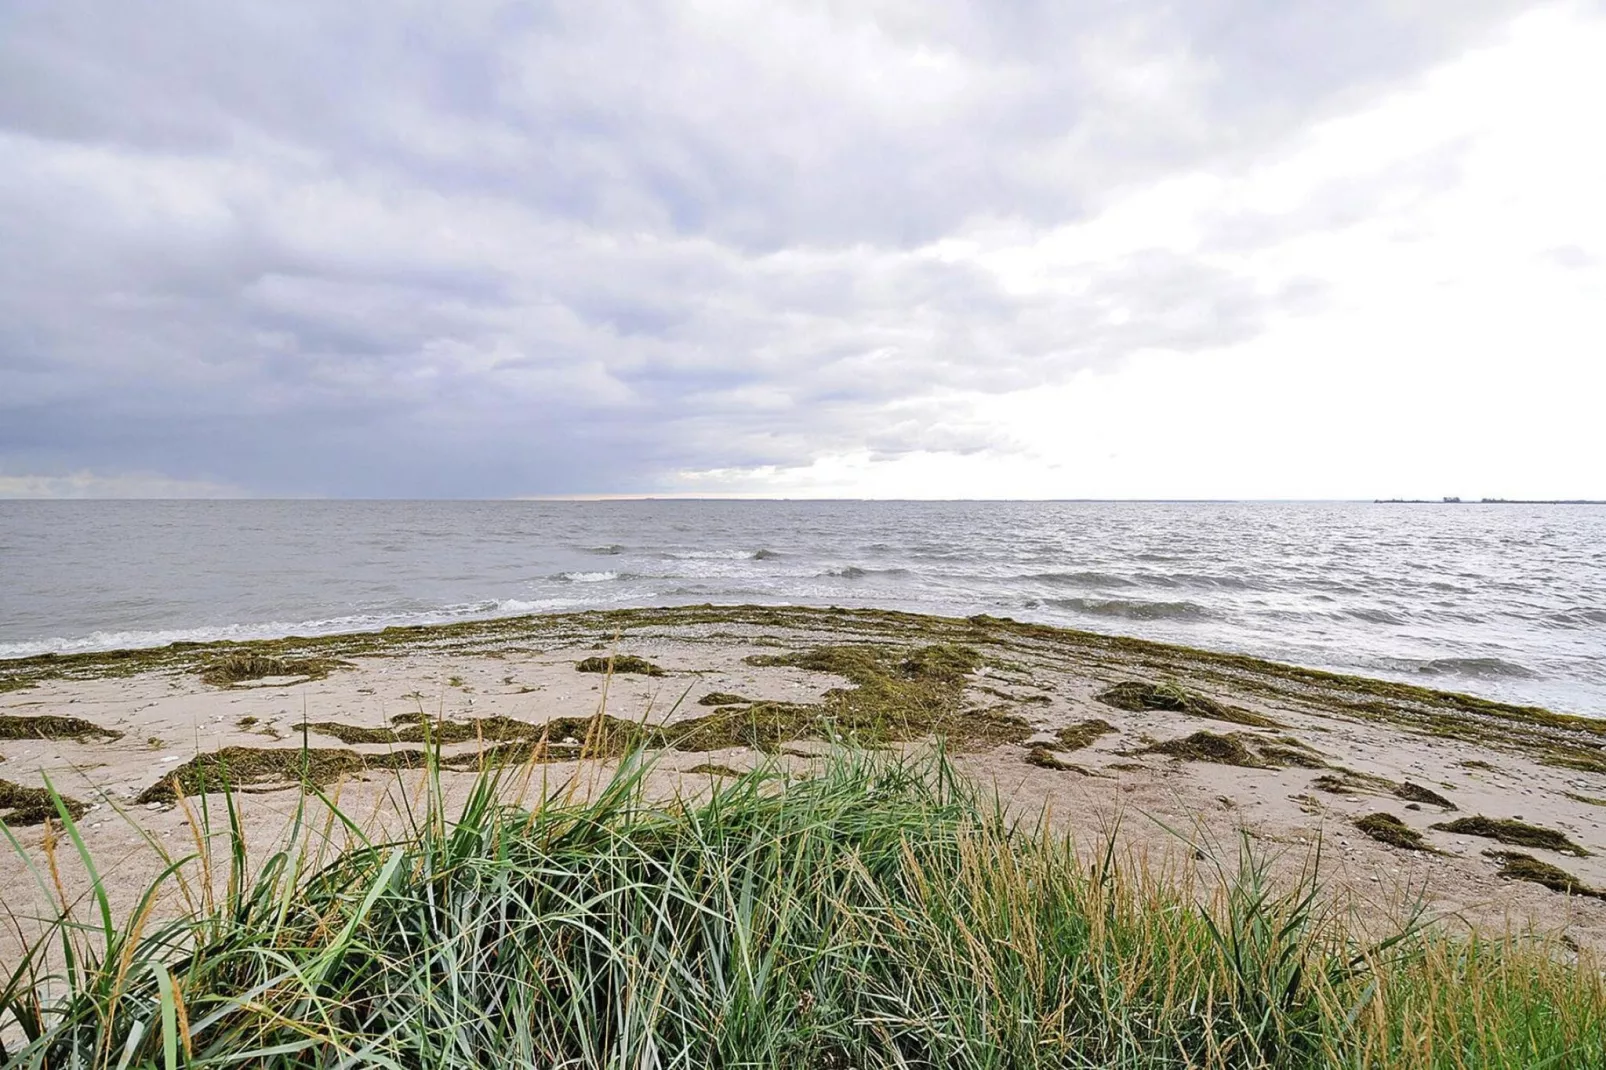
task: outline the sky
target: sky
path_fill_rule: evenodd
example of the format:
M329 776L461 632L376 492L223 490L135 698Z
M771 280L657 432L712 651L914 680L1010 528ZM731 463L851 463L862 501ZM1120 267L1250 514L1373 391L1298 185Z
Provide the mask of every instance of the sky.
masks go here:
M1499 0L855 0L851 2L493 3L0 0L0 497L493 497L611 495L947 498L1143 498L1606 497L1606 2L1510 3Z

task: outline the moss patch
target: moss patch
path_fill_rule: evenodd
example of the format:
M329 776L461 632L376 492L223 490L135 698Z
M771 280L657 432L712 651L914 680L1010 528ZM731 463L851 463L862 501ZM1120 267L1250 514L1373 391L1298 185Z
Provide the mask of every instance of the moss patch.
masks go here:
M1114 726L1100 719L1088 719L1058 731L1054 736L1059 747L1066 750L1077 750L1085 748L1104 735L1118 731Z
M116 740L123 736L122 732L106 729L86 720L73 717L52 715L15 715L0 717L0 739L12 740L29 739L51 740L60 739L70 739L81 742L96 740Z
M1393 794L1401 799L1413 802L1431 804L1453 812L1459 808L1447 798L1428 788L1421 786L1409 781L1405 781L1393 789Z
M1563 795L1571 800L1594 806L1606 807L1606 799L1580 794L1569 791L1564 791Z
M1388 813L1378 812L1355 819L1354 826L1373 840L1402 849L1435 854L1441 853L1426 843L1421 834L1407 826L1402 820Z
M294 677L312 680L326 678L335 667L349 667L348 663L324 657L290 658L257 653L242 652L228 654L203 664L198 671L202 680L211 685L225 687L249 680L276 677Z
M1460 834L1489 838L1506 844L1552 850L1585 858L1589 853L1561 832L1511 819L1494 819L1479 815L1433 825L1434 829Z
M1282 727L1278 722L1245 709L1224 704L1171 683L1154 684L1135 681L1127 681L1116 684L1095 696L1099 701L1116 708L1132 712L1153 711L1170 711L1253 727Z
M1201 730L1184 738L1156 743L1138 752L1142 754L1155 753L1189 761L1197 761L1256 768L1268 767L1268 763L1255 755L1238 739Z
M1507 878L1535 883L1558 892L1606 899L1606 892L1593 889L1571 874L1560 868L1527 855L1515 852L1490 851L1485 854L1502 864L1496 875Z
M40 824L49 819L59 820L60 815L49 792L42 788L24 786L7 780L0 780L0 822L15 827ZM71 797L60 796L63 806L75 821L87 811L87 805Z
M596 656L585 658L576 665L577 671L584 673L595 673L632 674L659 677L666 675L665 670L646 659L635 655L615 655L606 657Z

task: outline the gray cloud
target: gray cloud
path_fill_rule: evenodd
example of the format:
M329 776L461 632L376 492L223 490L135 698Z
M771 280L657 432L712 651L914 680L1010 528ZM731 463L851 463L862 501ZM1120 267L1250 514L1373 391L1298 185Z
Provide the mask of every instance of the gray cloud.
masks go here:
M676 469L803 464L831 450L1010 450L1009 438L970 419L962 394L1029 388L1151 348L1200 351L1252 337L1269 314L1316 299L1311 283L1271 293L1211 261L1156 248L1102 262L1066 287L1018 292L969 262L935 259L925 248L979 221L1004 220L1028 233L1085 219L1135 184L1264 153L1313 121L1399 84L1490 33L1518 4L1155 3L734 5L695 16L685 6L163 3L12 5L0 14L0 473L0 477L135 472L278 493L474 495L653 489ZM1222 220L1218 247L1252 246L1276 237L1277 220ZM1365 204L1338 189L1302 227L1336 222Z

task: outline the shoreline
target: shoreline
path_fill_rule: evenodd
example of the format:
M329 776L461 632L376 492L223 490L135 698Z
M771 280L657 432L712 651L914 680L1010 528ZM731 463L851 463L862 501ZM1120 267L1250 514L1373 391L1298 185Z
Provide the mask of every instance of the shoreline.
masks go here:
M594 715L660 754L655 790L674 794L769 760L802 769L834 742L907 749L943 734L960 768L1017 814L1051 813L1058 826L1083 832L1119 826L1125 849L1160 856L1187 850L1179 829L1226 844L1242 834L1285 854L1291 867L1322 840L1324 875L1336 892L1378 905L1425 887L1440 914L1484 930L1516 923L1606 949L1606 903L1506 877L1486 851L1521 851L1593 888L1606 888L1606 721L1222 653L989 617L945 618L893 611L782 606L688 606L496 618L305 638L212 643L0 660L0 778L27 789L50 783L85 807L80 824L90 848L120 856L126 883L136 885L142 837L179 840L191 834L184 802L149 794L159 784L227 750L239 769L260 760L246 803L260 848L303 796L282 763L306 746L327 764L325 787L378 811L392 784L411 776L420 739L441 742L446 781L467 780L486 751L534 763L543 779L573 775ZM1484 835L1433 828L1474 816L1515 822L1561 835L1588 854L1503 843ZM1435 853L1379 843L1355 821L1384 812ZM644 659L662 675L575 671L613 653ZM40 848L43 827L25 824L15 833L28 851ZM28 890L19 873L0 890L13 903Z

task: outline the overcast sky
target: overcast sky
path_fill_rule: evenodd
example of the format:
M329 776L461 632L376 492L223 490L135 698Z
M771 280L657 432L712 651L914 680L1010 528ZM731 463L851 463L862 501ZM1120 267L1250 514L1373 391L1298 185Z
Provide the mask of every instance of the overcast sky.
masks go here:
M1508 3L1497 0L1029 0L802 3L476 3L0 0L0 495L504 496L643 493L938 497L1143 497L1606 496L1606 3Z

